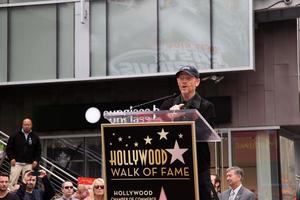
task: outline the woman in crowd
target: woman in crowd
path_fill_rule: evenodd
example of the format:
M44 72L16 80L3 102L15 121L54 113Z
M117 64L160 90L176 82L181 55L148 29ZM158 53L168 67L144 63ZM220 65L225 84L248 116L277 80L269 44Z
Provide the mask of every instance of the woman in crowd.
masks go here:
M104 200L104 180L102 178L98 178L94 180L92 186L92 190L90 194L90 199L93 200Z

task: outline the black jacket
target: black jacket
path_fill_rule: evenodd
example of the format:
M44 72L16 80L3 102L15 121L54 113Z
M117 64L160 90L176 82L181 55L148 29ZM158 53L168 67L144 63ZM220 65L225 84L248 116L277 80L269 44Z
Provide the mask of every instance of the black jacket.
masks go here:
M33 132L29 133L29 134L26 141L24 134L21 130L20 130L15 133L9 137L7 144L6 151L7 157L8 155L9 160L15 159L17 162L21 162L30 164L34 161L40 162L41 152L41 146L39 137Z
M55 194L55 192L51 183L47 177L48 176L46 176L41 179L44 186L44 190L38 189L34 189L32 192L32 200L51 200L52 198ZM20 200L24 200L25 195L26 191L26 185L23 183L22 183L16 193L18 196ZM36 184L38 184L37 182Z
M8 191L7 195L2 198L0 198L0 200L19 200L19 198L15 193L9 192Z
M214 106L212 103L207 100L203 98L197 93L196 93L194 97L187 102L184 102L183 98L180 95L174 98L169 99L163 102L161 106L160 105L160 110L167 110L174 105L177 105L183 103L184 105L184 109L197 109L200 113L206 120L211 126L214 126L215 115L215 111ZM197 153L198 169L199 173L203 172L210 169L210 154L209 147L207 142L200 142L202 143L197 143ZM196 130L197 128L197 121L196 123Z

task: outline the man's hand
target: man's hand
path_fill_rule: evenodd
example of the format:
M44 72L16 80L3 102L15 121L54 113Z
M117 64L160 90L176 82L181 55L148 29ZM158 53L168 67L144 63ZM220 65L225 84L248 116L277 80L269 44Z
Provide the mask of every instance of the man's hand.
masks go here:
M37 167L38 163L37 161L33 161L32 165L32 169L35 169Z
M47 174L45 170L39 170L40 175L37 177L41 178L45 177Z
M172 106L169 110L173 110L174 111L175 110L179 110L185 105L183 103L176 105Z
M183 115L185 114L183 113L179 113L175 112L176 111L180 110L184 105L183 103L180 104L172 106L169 110L172 111L174 111L174 112L171 112L167 114L168 117L173 120L177 118L182 116Z
M19 184L15 184L14 186L13 184L12 190L11 188L10 192L14 192L18 190L20 187L20 185Z
M27 184L28 181L32 175L30 174L34 171L31 170L29 171L24 174L23 181L24 184Z
M14 159L13 158L10 162L11 166L15 166L16 164L16 160Z

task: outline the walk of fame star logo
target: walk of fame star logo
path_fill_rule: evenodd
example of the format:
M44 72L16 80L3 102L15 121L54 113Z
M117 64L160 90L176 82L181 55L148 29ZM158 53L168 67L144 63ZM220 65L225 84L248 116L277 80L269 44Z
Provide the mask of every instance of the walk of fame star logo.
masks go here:
M175 144L173 149L166 149L168 152L172 154L172 156L170 164L172 164L175 160L179 160L180 161L184 164L185 164L183 157L183 154L189 149L187 148L180 148L176 139Z
M171 154L171 159L170 164L174 163L177 160L184 164L185 164L184 157L184 153L188 152L188 148L180 148L178 140L183 141L184 139L183 134L181 133L172 133L168 131L165 130L165 128L161 128L160 131L155 132L158 134L145 134L143 138L142 136L143 142L139 140L142 139L137 136L133 135L125 136L121 134L114 132L112 135L111 142L110 140L109 145L112 147L115 143L117 147L122 148L135 148L141 147L143 143L145 147L149 147L154 146L158 144L163 143L164 145L165 146L172 143L173 140L174 142L173 148L170 148L164 149Z

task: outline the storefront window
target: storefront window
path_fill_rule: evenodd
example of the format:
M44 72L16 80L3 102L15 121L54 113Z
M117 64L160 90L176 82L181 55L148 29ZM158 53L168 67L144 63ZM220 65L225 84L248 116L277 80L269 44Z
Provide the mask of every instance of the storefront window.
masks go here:
M294 154L295 156L294 146L294 142L291 140L285 137L280 136L280 152L281 174L281 178L282 192L283 200L289 200L294 198L292 197L295 197L296 192L295 163L295 159Z
M243 181L243 185L254 192L257 193L257 172L256 165L257 167L256 158L256 133L254 132L232 132L232 165L236 165L240 167L244 170L245 174L245 178Z
M88 137L75 137L71 138L67 137L62 137L50 139L43 139L42 142L43 149L43 153L47 159L54 162L55 164L64 169L70 174L76 177L80 176L91 177L101 177L101 144L100 137L94 136Z
M280 195L279 190L278 161L278 157L277 152L278 148L277 131L262 130L264 131L236 131L232 132L232 165L236 165L240 167L244 170L245 174L245 178L243 181L243 185L244 185L256 194L258 199L267 199L278 200Z

